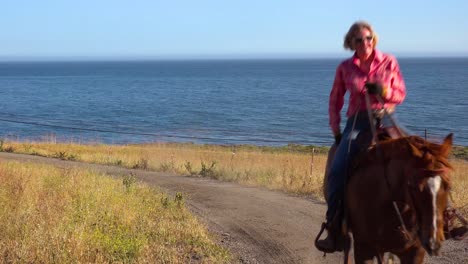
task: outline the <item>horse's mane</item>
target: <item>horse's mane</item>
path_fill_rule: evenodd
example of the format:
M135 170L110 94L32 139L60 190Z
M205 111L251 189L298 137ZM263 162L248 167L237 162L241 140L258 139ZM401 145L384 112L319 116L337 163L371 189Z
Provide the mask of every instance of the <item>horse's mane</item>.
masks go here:
M444 167L451 169L454 169L448 160L448 154L444 148L444 146L440 144L433 143L429 141L425 140L420 137L414 136L412 136L407 138L411 139L410 140L410 144L411 144L419 150L423 152L424 153L429 153L434 156L434 160L441 163Z
M409 136L393 139L389 139L378 143L371 146L368 151L359 155L354 164L354 167L359 167L380 162L382 162L382 158L385 163L392 159L403 160L408 160L413 158L417 158L421 160L421 162L427 165L426 170L435 172L441 169L440 166L436 168L436 164L440 164L447 169L453 169L453 168L448 160L447 152L443 145L438 144L427 141L418 136ZM446 183L450 183L450 179L448 175L441 176Z

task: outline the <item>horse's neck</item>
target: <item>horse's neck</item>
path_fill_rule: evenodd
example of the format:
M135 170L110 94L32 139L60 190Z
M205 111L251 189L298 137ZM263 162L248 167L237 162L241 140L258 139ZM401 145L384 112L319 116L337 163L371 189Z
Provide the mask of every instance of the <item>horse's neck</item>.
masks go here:
M406 160L402 159L388 159L385 157L384 159L378 158L368 161L371 163L365 164L361 163L352 177L356 177L361 178L358 180L373 186L373 187L378 189L375 190L376 193L387 194L387 199L396 199L401 200L405 198L403 190L405 190L407 181L404 174L404 167ZM364 170L358 169L362 166L364 166Z
M404 171L404 167L406 160L402 159L391 159L384 165L385 167L385 173L386 174L382 175L384 179L388 184L388 188L390 188L390 192L398 194L402 194L402 190L404 190L407 183L407 179L406 179Z

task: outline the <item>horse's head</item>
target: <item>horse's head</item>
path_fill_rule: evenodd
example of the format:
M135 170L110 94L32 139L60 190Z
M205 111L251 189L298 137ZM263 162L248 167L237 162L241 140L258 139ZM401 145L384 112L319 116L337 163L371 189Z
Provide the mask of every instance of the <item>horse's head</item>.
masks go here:
M411 160L408 164L407 171L409 186L409 192L413 201L413 205L417 215L418 233L419 238L423 246L430 255L438 255L441 247L441 243L444 239L443 224L443 213L446 208L448 199L450 184L450 178L448 172L451 167L447 159L452 146L452 133L445 138L444 142L440 145L428 142L416 137L410 137Z

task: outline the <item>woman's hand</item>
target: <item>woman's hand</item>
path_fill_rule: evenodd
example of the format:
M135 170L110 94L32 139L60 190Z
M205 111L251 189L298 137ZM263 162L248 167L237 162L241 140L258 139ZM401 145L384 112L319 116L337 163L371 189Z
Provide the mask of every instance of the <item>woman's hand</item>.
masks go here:
M339 133L335 135L334 134L335 144L337 146L338 146L341 140L342 136L342 135L343 134Z
M373 95L377 95L384 96L385 92L385 88L381 83L377 82L367 82L365 85L365 86L367 90L368 94Z

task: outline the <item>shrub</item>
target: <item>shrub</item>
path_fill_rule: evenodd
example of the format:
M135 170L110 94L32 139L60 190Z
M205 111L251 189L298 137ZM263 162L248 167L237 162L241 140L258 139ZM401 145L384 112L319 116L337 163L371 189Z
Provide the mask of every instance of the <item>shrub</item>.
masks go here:
M125 187L127 192L129 192L134 184L136 183L136 176L132 171L130 174L126 175L123 176L123 184Z
M9 153L13 153L15 150L13 146L9 146L5 148L2 150Z
M202 160L201 165L201 170L199 174L204 177L214 177L216 175L215 170L216 161L212 161L211 165L208 167Z

